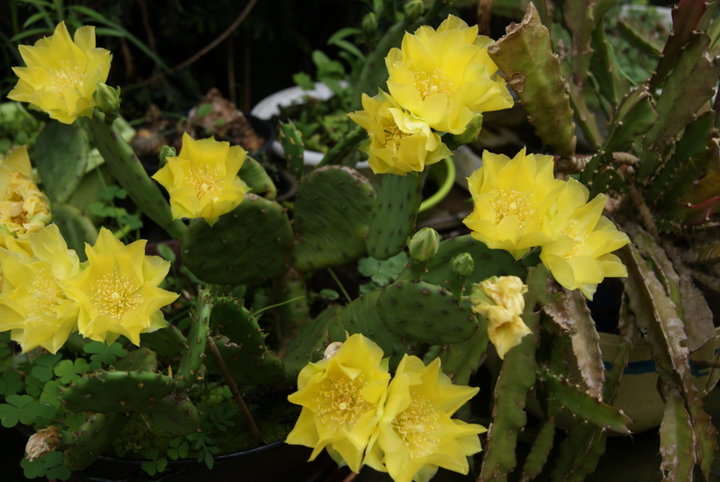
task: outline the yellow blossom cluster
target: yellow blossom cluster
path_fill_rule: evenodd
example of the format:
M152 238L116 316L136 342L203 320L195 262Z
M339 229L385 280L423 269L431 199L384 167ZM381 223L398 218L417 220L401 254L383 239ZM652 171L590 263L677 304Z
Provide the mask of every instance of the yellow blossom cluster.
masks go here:
M541 247L540 259L561 286L571 290L578 289L590 300L599 284L606 277L627 277L627 270L618 257L611 253L629 242L627 235L619 231L609 219L602 215L608 197L602 194L589 201L589 191L583 184L571 178L566 181L554 178L552 156L529 154L523 149L513 158L484 151L483 165L467 179L474 204L473 212L464 219L464 224L471 229L471 235L491 248L507 250L518 260L535 247Z
M325 448L339 463L345 462L353 472L358 472L363 464L387 473L397 482L428 481L440 467L465 474L469 471L467 457L481 450L478 434L485 431L485 427L451 418L454 413L477 393L478 388L453 384L448 376L441 372L440 358L426 365L416 356L404 355L392 378L381 348L361 334L354 334L321 361L307 364L298 375L298 391L289 396L289 401L303 407L295 426L286 439L287 443L312 447L311 461Z
M381 90L374 98L363 93L362 100L363 110L348 114L353 121L368 131L369 142L362 148L369 156L369 164L375 174L386 173L404 175L410 172L422 172L426 166L437 162L450 155L450 149L440 140L443 133L462 134L474 118L482 113L512 107L513 101L504 81L497 73L498 68L486 52L492 39L478 35L478 26L469 26L460 18L450 15L436 30L428 26L419 27L414 34L406 33L399 48L392 48L385 59L388 73L387 93Z
M179 295L159 288L169 269L169 263L158 256L146 256L144 239L124 246L109 230L102 228L94 245L86 245L87 262L81 263L75 251L68 248L56 224L51 224L29 234L21 240L5 235L0 251L0 268L4 278L0 295L0 331L11 331L11 338L20 344L24 353L39 346L55 354L74 330L93 340L110 342L122 335L139 346L139 335L163 327L164 321L160 308L174 301Z

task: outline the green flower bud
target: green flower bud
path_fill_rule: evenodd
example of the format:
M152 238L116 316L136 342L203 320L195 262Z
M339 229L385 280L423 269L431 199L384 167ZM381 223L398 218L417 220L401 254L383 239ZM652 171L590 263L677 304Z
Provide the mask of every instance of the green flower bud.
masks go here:
M431 228L425 227L416 232L412 237L408 245L410 255L412 259L418 262L425 262L431 260L438 251L440 242L440 236L438 232Z
M371 35L375 33L377 29L377 17L374 12L370 12L364 16L362 20L362 26L363 30L367 35Z
M163 145L160 149L158 156L159 161L161 166L165 165L168 157L177 157L176 149L172 147L167 145Z
M120 88L113 88L102 82L98 82L96 86L96 90L93 96L93 98L97 106L105 115L107 120L111 121L117 117L120 105L121 96L120 95Z
M451 268L453 272L459 276L464 278L468 276L473 272L474 268L474 260L472 256L469 252L464 252L459 254L452 258L451 263Z
M423 0L407 0L403 6L403 10L409 19L412 20L419 18L423 13L425 8Z

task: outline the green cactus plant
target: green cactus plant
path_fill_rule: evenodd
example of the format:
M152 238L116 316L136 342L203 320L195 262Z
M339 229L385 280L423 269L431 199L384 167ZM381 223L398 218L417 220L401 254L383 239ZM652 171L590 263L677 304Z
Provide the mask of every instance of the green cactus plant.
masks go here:
M26 247L25 237L2 238L0 248L2 328L0 356L0 422L52 428L55 457L60 450L68 470L82 470L103 453L152 454L145 470L160 470L182 451L211 463L215 453L245 448L243 438L256 445L286 437L298 415L287 396L324 369L349 337L360 333L382 352L380 371L396 372L419 360L428 368L439 357L443 384L479 385L490 399L464 405L458 416L488 426L480 456L462 452L455 469L469 459L476 480L584 480L602 463L610 432L626 436L634 427L616 401L634 344L647 343L657 370L664 409L658 431L662 474L667 480L691 480L696 471L710 479L718 436L695 382L690 354L717 339L708 292L719 292L717 218L720 209L717 87L719 21L714 4L681 0L673 12L672 35L662 47L625 22L620 28L643 53L660 53L655 71L639 85L626 74L605 28L616 1L530 2L523 17L498 40L477 37L472 48L485 48L491 84L504 77L548 154L554 155L554 175L568 186L584 185L592 195L609 193L606 228L615 223L627 236L630 244L601 261L627 270L617 302L618 349L611 360L603 356L601 332L586 287L566 289L542 242L516 249L489 249L478 233L443 236L416 223L426 171L382 175L377 189L349 163L367 134L354 126L315 169L304 165L301 131L288 122L280 132L289 169L300 184L295 197L281 201L264 165L249 157L228 181L240 195L231 208L186 220L168 188L170 202L109 122L118 115L118 91L100 85L92 117L71 125L47 123L32 155L63 238L81 256L102 232L98 217L86 213L87 198L107 183L120 185L137 208L173 240L154 249L171 264L153 257L131 274L157 281L122 298L132 276L105 290L105 278L94 279L93 296L106 297L98 326L87 327L88 308L78 300L75 331L61 347L21 350L35 326L30 314L21 328L8 322L19 306L14 280L47 260L48 242ZM360 28L334 36L334 44L361 61L351 93L356 108L361 95L398 88L383 81L403 60L390 48L421 45L421 40L402 40L416 26L436 27L455 6L450 2L375 1ZM396 432L411 451L415 428L434 429L423 417L435 392L413 406L420 389L408 389L408 407L388 423L400 385L422 378L411 370L392 379L375 418L382 419L366 438L382 446L381 424ZM347 393L323 392L311 401L326 403L316 415L301 415L299 423L327 415L352 425L347 405L370 403L346 387L364 383L354 368L332 374ZM435 137L413 145L421 158L438 141L452 148L471 142L494 122L492 116L472 111L464 131L446 132L424 125ZM380 133L400 145L424 119L403 105L386 105L397 126L381 125L361 151L372 154ZM114 318L114 310L142 305L137 299L150 289L172 291L178 298L147 313L147 326L137 329L138 315ZM565 207L563 198L548 201L545 214L523 212L546 237ZM210 192L215 201L226 201L202 170L189 177L187 204ZM505 186L504 198L485 203L502 219L528 200ZM103 257L99 246L81 263L46 271L74 279ZM353 445L367 464L390 470L393 456ZM89 147L97 147L106 164L92 183L86 174ZM582 226L567 224L563 236L582 239ZM336 457L346 457L335 439L323 442ZM348 43L351 35L363 35L366 52ZM114 233L116 238L135 236L127 225ZM51 291L46 279L34 293ZM225 170L241 162L232 154ZM57 160L68 158L67 169L58 169ZM532 441L524 459L521 444ZM266 411L279 420L267 425ZM495 172L497 178L523 178ZM518 216L518 231L528 219ZM418 86L430 81L419 74ZM68 288L63 301L76 295Z

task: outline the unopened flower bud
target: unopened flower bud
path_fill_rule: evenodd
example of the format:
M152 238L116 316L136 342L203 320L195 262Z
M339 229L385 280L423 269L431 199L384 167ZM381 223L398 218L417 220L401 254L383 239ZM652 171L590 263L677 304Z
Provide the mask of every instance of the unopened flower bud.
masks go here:
M98 108L106 115L106 119L111 120L117 117L120 105L120 88L113 88L102 82L98 82L96 86L96 90L93 96L93 98Z
M469 252L464 252L459 254L452 258L451 263L451 268L453 272L459 276L464 278L468 276L473 272L474 268L474 260L472 256Z
M369 12L363 17L362 22L362 28L366 35L370 35L374 34L377 29L377 17L374 12Z
M423 13L425 8L423 0L406 0L403 6L404 12L410 20L418 19Z
M440 236L438 232L431 228L425 227L415 233L410 240L408 246L410 255L412 259L418 262L425 262L431 260L438 251L440 242Z
M165 165L168 157L177 157L176 149L172 147L167 145L163 145L160 149L158 153L158 158L161 166Z
M28 461L32 461L49 453L54 451L58 446L60 439L60 433L56 426L50 426L39 430L34 434L30 436L26 444L25 450Z

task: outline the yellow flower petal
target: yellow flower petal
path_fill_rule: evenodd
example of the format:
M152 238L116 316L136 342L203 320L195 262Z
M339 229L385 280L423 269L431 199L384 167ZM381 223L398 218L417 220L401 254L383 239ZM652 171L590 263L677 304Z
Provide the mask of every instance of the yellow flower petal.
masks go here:
M73 123L78 116L89 116L95 104L93 97L97 83L106 81L109 73L111 58L110 51L95 47L95 34L94 27L88 26L77 28L73 42L63 21L56 26L53 36L40 39L32 46L20 46L19 51L27 66L12 68L20 80L8 95L9 99L29 103L33 106L46 112L52 118L67 124Z
M521 317L525 304L523 295L527 290L527 286L517 276L495 276L476 284L471 295L472 310L488 318L488 337L495 347L499 357L503 359L506 353L521 342L523 337L531 333L530 329L526 326Z
M145 255L145 240L140 240L126 246L114 237L109 230L102 227L94 246L86 245L87 265L81 273L67 282L67 295L79 304L78 329L83 336L98 341L112 341L122 334L138 346L140 334L153 331L163 326L162 316L159 310L174 301L178 295L157 287L169 271L169 263L156 257Z
M452 419L453 413L477 393L478 388L454 385L440 370L440 360L436 359L426 367L418 357L404 355L389 386L384 412L367 450L366 464L378 470L388 472L395 482L424 481L433 476L439 466L466 475L469 470L467 457L481 450L478 434L485 431L485 427Z
M410 172L421 172L428 165L438 162L451 154L450 150L440 141L440 136L431 130L428 123L413 116L398 107L397 103L386 93L382 92L374 98L363 94L362 100L363 110L348 114L349 118L368 131L369 142L363 149L369 156L369 164L375 174L386 173L404 175Z
M563 187L563 182L554 178L552 156L526 154L524 148L513 158L484 151L483 156L483 165L468 178L469 189L474 202L474 211L462 221L471 231L471 235L493 249L503 249L508 251L517 259L526 254L531 247L538 246L551 239L543 229L543 223L548 209L548 205L555 197L557 191Z
M514 104L503 79L496 75L497 67L487 54L488 38L477 35L477 26L470 27L460 18L451 15L435 30L428 26L421 26L414 34L406 33L399 48L392 49L385 58L389 76L387 84L390 94L401 107L439 131L459 134L464 131L474 114L508 108Z
M186 133L183 136L183 147L177 157L169 157L166 164L151 177L164 186L170 196L171 211L174 218L203 218L212 226L220 216L231 211L241 203L249 189L248 187L237 175L247 155L246 151L239 146L230 146L228 142L219 142L212 139L195 140Z
M11 337L22 346L23 353L40 345L54 354L67 339L70 333L75 330L78 310L76 303L68 298L65 291L65 282L79 272L79 261L75 252L69 250L56 225L50 225L28 236L27 241L27 248L17 249L20 245L12 244L0 250L0 264L4 276L3 289L0 295L0 331L12 330Z
M382 349L359 333L349 337L330 358L306 365L298 375L298 391L289 396L288 400L303 407L297 423L286 439L287 443L313 447L311 461L325 448L336 453L355 473L360 470L366 445L377 424L383 404L390 375L387 370L387 359L383 360Z

